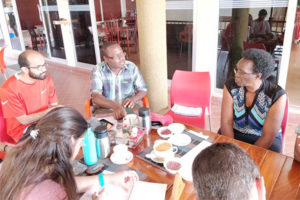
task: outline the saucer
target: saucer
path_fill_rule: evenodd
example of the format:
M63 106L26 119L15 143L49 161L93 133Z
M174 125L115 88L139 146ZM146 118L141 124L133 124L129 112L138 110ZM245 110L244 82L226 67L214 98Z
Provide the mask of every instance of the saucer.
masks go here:
M174 145L181 146L185 146L191 143L191 137L185 134L176 134L174 135L167 140Z
M116 164L120 165L125 164L129 162L133 159L133 156L132 152L128 151L126 157L122 160L117 160L116 155L115 153L112 154L110 158L111 161L115 164Z
M161 157L157 157L154 153L154 151L151 151L151 153L145 155L147 159L148 158L149 158L153 161L160 164L164 163L165 159L166 158Z

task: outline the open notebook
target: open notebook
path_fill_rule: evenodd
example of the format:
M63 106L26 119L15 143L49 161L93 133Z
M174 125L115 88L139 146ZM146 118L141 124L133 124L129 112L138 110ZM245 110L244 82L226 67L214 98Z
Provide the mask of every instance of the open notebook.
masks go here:
M138 181L135 185L130 195L130 196L129 200L142 200L140 199L147 200L164 200L165 198L166 191L167 187L167 184L151 183L150 182ZM127 199L127 196L125 192L122 188L116 186L110 185L106 185L105 188L105 192L103 198L103 200L109 200L114 199L123 200ZM80 200L92 200L92 197L91 197L93 193L99 190L98 186L97 188L91 190L84 193Z

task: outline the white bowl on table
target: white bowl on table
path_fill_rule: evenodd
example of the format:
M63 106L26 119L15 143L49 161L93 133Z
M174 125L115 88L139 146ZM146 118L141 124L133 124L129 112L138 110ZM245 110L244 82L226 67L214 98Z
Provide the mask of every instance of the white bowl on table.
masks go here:
M164 163L163 164L165 168L168 172L172 174L176 174L182 167L182 165L181 158L177 157L173 157L165 159Z
M162 138L168 138L172 136L173 135L175 134L170 130L167 128L169 127L161 127L157 129L157 131L158 135ZM170 132L170 134L163 134L163 130L164 131L167 130L171 131Z
M185 129L186 128L183 124L179 123L173 123L169 125L168 128L172 133L178 134L182 133Z

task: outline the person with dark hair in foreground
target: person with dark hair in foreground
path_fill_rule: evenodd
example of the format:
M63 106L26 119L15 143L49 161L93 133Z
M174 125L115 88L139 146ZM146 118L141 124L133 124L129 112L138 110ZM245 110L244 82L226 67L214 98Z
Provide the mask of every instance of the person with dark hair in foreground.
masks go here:
M274 70L274 61L271 54L263 50L257 49L249 49L243 53L242 59L240 59L236 66L234 79L227 80L224 87L221 114L221 134L233 138L259 146L268 149L278 152L282 152L282 141L281 124L284 114L286 99L286 93L280 86L268 79Z
M198 154L195 159L192 167L193 183L198 195L198 199L213 200L265 200L265 191L264 180L259 171L257 166L246 152L239 146L233 143L215 143Z
M38 121L31 132L29 137L10 150L3 162L0 172L0 199L40 200L45 199L52 199L59 200L66 199L73 200L78 199L78 194L86 191L96 186L107 184L114 184L124 189L127 193L131 192L134 182L138 180L137 174L132 171L124 171L113 174L103 175L88 176L74 177L71 161L74 160L79 151L85 132L88 127L88 124L81 114L72 108L62 107L51 111Z
M147 87L139 70L137 66L133 63L125 59L126 54L123 51L120 46L117 42L107 42L102 46L101 51L104 61L99 65L94 68L91 75L91 94L92 100L94 104L95 110L94 115L105 113L112 113L115 119L122 119L126 114L125 107L133 108L147 93Z

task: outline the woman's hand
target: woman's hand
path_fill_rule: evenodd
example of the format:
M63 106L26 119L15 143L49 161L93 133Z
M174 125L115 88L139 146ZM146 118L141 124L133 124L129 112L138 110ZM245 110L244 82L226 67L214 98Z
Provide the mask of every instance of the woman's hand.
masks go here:
M104 188L99 192L97 192L92 195L92 200L105 200L106 199L105 196L105 188Z
M105 183L109 183L120 187L125 190L125 191L130 193L133 188L134 184L139 180L139 178L135 171L129 170L131 171L126 171L118 172L113 174L105 175L104 177L104 181Z

